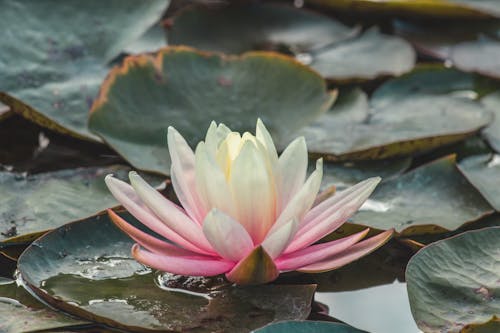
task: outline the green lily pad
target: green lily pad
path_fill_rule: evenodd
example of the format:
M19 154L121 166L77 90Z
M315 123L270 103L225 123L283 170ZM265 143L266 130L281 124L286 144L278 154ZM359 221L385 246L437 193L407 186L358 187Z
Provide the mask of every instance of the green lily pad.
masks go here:
M288 58L275 53L263 52L248 53L237 57L227 57L220 54L203 53L186 47L167 47L153 56L146 55L127 58L123 66L112 71L101 89L99 98L92 108L89 121L89 128L98 135L133 165L138 168L168 174L170 164L166 141L167 126L174 126L193 147L203 139L211 121L222 122L235 131L254 131L256 121L259 116L275 138L285 137L314 119L329 108L336 96L336 92L328 92L324 80L310 69Z
M415 169L397 178L389 180L378 185L374 192L357 213L352 217L351 222L381 230L395 228L398 233L403 236L433 233L440 233L456 229L466 223L475 221L482 217L493 213L493 209L481 195L456 168L454 157L446 157Z
M362 331L348 325L340 323L335 323L319 321L285 321L271 324L259 329L251 332L254 333L302 333L306 332L327 333L367 333L366 331Z
M500 153L500 91L487 95L480 100L485 106L489 110L495 114L494 121L490 123L488 127L487 127L481 132L485 138L494 150L498 153Z
M129 331L161 331L204 332L211 331L232 332L249 331L273 321L305 319L309 315L315 285L277 285L273 284L250 287L234 287L218 277L212 279L175 276L170 274L156 275L131 257L130 252L133 241L113 225L106 215L98 215L88 219L68 224L44 235L30 246L19 259L18 268L27 285L45 301L72 314ZM140 227L137 221L125 213L124 218Z
M386 15L391 14L400 16L404 15L409 17L420 16L453 18L477 18L491 15L495 15L497 11L484 5L477 5L481 1L469 0L458 0L454 1L440 0L414 0L410 1L404 0L386 0L382 1L378 0L310 0L311 3L328 7L332 9L346 11L350 13L373 14L373 13Z
M107 208L118 204L105 185L104 178L107 174L112 173L125 180L131 168L118 166L103 168L96 167L64 170L33 175L21 173L0 172L0 227L1 233L0 240L20 242L32 240L42 233L50 229L58 227L67 222L87 217ZM161 182L159 177L149 178L158 184Z
M471 324L480 325L490 321L500 314L500 246L500 227L493 227L464 233L432 244L419 251L409 262L406 274L408 292L413 315L418 325L423 331L431 333L436 332L464 332L465 326ZM500 322L492 323L496 329L488 332L496 332L500 326Z
M124 48L123 52L129 54L138 54L143 53L154 52L163 47L167 46L166 31L162 23L161 22L155 24L140 37L134 41Z
M312 124L301 130L299 134L305 136L310 152L327 157L332 160L379 159L412 154L429 150L463 140L477 132L491 121L491 113L473 99L477 94L473 91L474 81L472 76L452 70L432 67L418 70L402 77L388 81L377 89L369 101L366 94L358 88L341 95L336 103L328 112L321 116Z
M42 330L54 330L78 328L84 325L86 326L91 323L86 321L73 318L45 307L25 290L21 287L17 286L14 280L5 280L0 282L0 318L2 318L0 325L0 331L6 333L32 332Z
M358 36L359 27L350 28L328 17L308 11L282 5L270 4L230 6L222 8L192 7L182 11L173 19L173 24L168 33L170 44L187 45L206 50L237 54L252 50L273 50L292 55L298 60L312 67L327 79L338 81L359 80L367 80L386 75L398 75L410 71L415 63L415 52L407 42L399 37L382 34L376 29L372 29Z
M62 2L51 0L42 2L36 1L1 1L0 30L4 32L0 44L0 70L2 77L0 84L0 101L8 105L15 112L43 126L84 139L100 140L86 129L86 117L100 85L108 71L107 64L120 53L123 48L142 35L153 23L159 19L170 1L166 0L139 2L131 0L112 0L102 7L102 2L97 0L85 1L70 0ZM29 16L30 19L18 19Z
M460 170L470 182L473 186L474 185L485 198L497 211L500 211L500 155L482 155L472 156L461 161L458 165Z

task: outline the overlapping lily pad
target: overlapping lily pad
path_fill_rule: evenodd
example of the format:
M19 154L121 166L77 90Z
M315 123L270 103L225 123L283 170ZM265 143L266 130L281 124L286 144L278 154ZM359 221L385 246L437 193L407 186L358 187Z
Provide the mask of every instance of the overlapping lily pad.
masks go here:
M240 53L251 50L274 50L295 56L300 61L312 67L326 78L337 81L358 80L365 80L387 75L399 75L412 69L415 62L415 53L412 47L404 40L398 37L382 34L375 28L359 35L359 27L350 28L328 17L308 11L286 6L273 4L230 6L222 8L193 7L180 12L174 19L168 35L170 44L194 46L201 49L231 53Z
M472 156L461 161L458 166L461 171L467 178L479 191L494 208L498 211L500 211L500 155L482 155Z
M21 173L0 172L0 229L1 233L0 240L7 240L21 242L32 240L42 232L58 227L68 222L90 216L106 208L117 205L116 201L104 184L104 177L110 172L123 179L127 179L128 167L115 166L104 168L96 167L64 170L33 175ZM161 177L151 177L150 180L160 185Z
M434 243L423 249L410 260L406 273L408 292L413 315L419 327L425 332L433 333L444 332L456 333L461 332L471 332L465 326L470 325L476 325L475 332L497 332L500 328L498 317L500 313L500 247L500 227L493 227L465 233ZM478 328L484 324L483 329Z
M254 331L251 333L302 333L306 332L327 333L368 333L342 323L335 323L319 321L286 321L284 322L274 323L260 329Z
M363 90L355 89L341 95L331 110L320 117L312 124L301 130L300 134L305 136L310 152L326 156L332 160L377 159L412 154L429 150L463 140L478 131L492 120L491 112L473 99L477 96L474 90L474 80L472 76L452 70L446 70L440 67L431 67L418 70L400 78L389 81L376 90L369 101Z
M451 18L474 18L492 16L500 16L498 9L494 7L495 0L489 1L465 0L454 0L450 1L444 0L414 0L410 1L404 0L387 0L383 1L377 0L310 0L310 2L315 4L329 7L334 9L360 13L397 14L397 15L416 16L444 17Z
M447 157L418 168L399 177L379 184L374 192L350 222L382 230L393 228L403 236L433 233L437 233L454 230L466 223L477 220L482 217L491 214L494 210L481 195L456 168L454 158Z
M99 215L88 219L68 224L45 235L30 246L19 259L18 266L23 278L37 294L52 305L77 315L129 331L170 331L195 332L218 331L230 332L249 331L276 320L299 320L308 317L315 285L264 285L252 287L238 287L227 284L220 278L211 279L167 275L161 279L129 256L133 241L113 225L106 215ZM135 220L127 213L125 218L130 221Z
M3 33L0 42L0 72L2 76L0 83L0 100L9 106L13 111L46 127L78 137L93 140L99 140L86 129L86 116L101 83L108 71L107 65L124 48L144 33L153 23L159 19L169 3L169 0L147 1L143 2L115 0L107 2L105 7L99 0L83 1L73 0L61 2L57 1L13 1L1 0L0 29Z
M494 113L494 120L490 123L488 127L483 130L482 133L492 148L498 153L500 153L500 92L497 92L490 94L481 99L481 101L485 106L489 110Z
M395 28L397 34L407 39L421 52L427 55L441 59L446 60L461 70L469 72L475 72L487 76L495 78L500 78L500 64L499 60L500 52L500 40L498 37L498 33L500 26L497 21L482 21L465 25L461 22L454 23L442 22L431 24L423 24L419 25L403 21L396 21Z
M167 174L170 164L166 141L167 128L172 125L184 136L193 147L202 139L211 121L222 122L235 131L253 131L258 117L262 119L275 138L285 137L314 119L329 108L336 96L335 92L328 92L324 81L319 75L297 62L275 53L257 52L231 57L213 53L204 53L185 47L168 47L151 56L145 55L127 58L123 66L113 70L101 89L99 98L93 107L88 127L99 136L137 168Z

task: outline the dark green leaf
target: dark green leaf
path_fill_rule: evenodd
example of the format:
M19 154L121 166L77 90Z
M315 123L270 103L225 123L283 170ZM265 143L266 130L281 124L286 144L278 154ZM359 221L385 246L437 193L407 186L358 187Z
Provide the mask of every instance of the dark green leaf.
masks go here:
M367 332L359 330L346 324L316 321L286 321L284 322L274 323L254 331L251 333L304 333L308 332L323 333L367 333Z

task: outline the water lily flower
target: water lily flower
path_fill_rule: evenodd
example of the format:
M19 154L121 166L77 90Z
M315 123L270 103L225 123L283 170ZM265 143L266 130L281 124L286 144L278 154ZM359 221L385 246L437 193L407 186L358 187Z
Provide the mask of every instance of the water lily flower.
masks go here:
M258 119L255 136L247 132L241 135L222 124L211 123L204 141L198 144L194 153L183 137L172 126L168 130L168 145L172 163L170 172L173 186L182 207L170 201L149 185L135 172L129 173L130 185L110 175L106 176L106 184L117 200L135 217L151 230L164 237L167 241L152 236L131 225L111 210L107 210L113 222L136 242L132 249L132 256L141 263L159 270L181 275L208 276L224 274L229 281L239 284L260 284L275 280L282 271L320 272L335 269L366 255L382 245L392 236L392 229L365 240L368 229L340 239L322 243L317 242L341 226L365 201L380 181L378 177L368 179L328 197L328 192L318 195L322 178L322 158L317 161L315 170L306 180L308 159L306 143L303 137L297 138L278 156L273 140L262 122Z

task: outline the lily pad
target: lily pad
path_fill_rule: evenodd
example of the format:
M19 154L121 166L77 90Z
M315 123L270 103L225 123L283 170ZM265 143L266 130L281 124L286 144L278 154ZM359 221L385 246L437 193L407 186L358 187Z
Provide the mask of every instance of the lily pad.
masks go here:
M335 323L319 321L285 321L271 324L259 329L251 332L254 333L302 333L306 332L325 333L368 333L365 331L363 331L342 323Z
M89 128L98 135L133 165L137 168L167 174L170 168L169 156L166 143L167 126L174 126L186 139L193 146L202 140L211 121L222 122L235 131L253 131L258 117L262 119L275 138L285 137L314 119L329 108L337 93L327 91L326 84L320 76L305 66L289 58L275 53L263 52L247 53L241 56L229 57L214 53L204 53L185 47L168 47L151 56L147 55L127 58L123 66L113 70L103 85L98 99L91 110Z
M54 330L78 328L91 323L86 321L73 318L45 307L25 290L21 287L17 286L14 280L0 281L0 318L2 318L0 325L0 331L6 333L30 332L44 330Z
M461 161L458 165L460 170L470 182L470 183L474 185L490 204L498 211L500 211L500 155L491 155L482 155L472 156Z
M448 332L452 333L465 332L466 325L479 325L483 324L492 325L492 330L482 330L486 332L496 332L500 327L498 316L500 312L500 247L500 227L493 227L469 232L431 244L416 254L409 262L406 273L408 292L413 315L420 329L428 333Z
M481 99L481 101L485 107L489 110L494 113L495 117L493 122L489 124L489 126L484 129L482 133L485 138L494 150L498 153L500 153L500 91L493 93L488 95Z
M399 75L412 69L415 62L415 52L407 42L399 37L382 34L375 28L359 35L359 27L350 28L328 17L308 11L282 5L270 4L250 4L252 5L229 6L222 8L210 8L197 6L181 11L173 20L173 24L168 33L170 44L189 45L200 49L237 54L252 50L273 50L294 56L298 60L312 67L327 79L338 81L357 80L367 80L386 75Z
M112 173L123 179L127 178L127 174L131 169L127 167L116 166L104 168L95 167L64 170L33 175L21 173L0 172L0 227L1 233L0 240L5 241L23 242L32 240L42 233L50 229L58 227L70 221L87 217L107 208L118 204L105 185L104 178L107 174ZM160 177L153 177L149 179L160 185Z
M112 0L102 7L102 2L97 0L85 1L70 0L62 2L51 0L42 2L36 1L11 1L1 0L0 31L4 31L0 45L0 70L2 77L0 84L0 101L8 105L15 112L41 125L63 133L90 140L100 140L86 129L86 118L100 85L108 71L107 65L124 48L139 37L160 17L170 1L166 0L139 2L131 0ZM29 16L30 19L18 19Z
M106 215L98 215L88 219L68 224L44 235L29 247L18 260L18 267L22 277L33 291L50 304L78 316L129 331L171 331L194 332L220 331L229 332L249 331L273 321L305 319L309 315L315 285L265 285L253 287L242 287L232 286L218 277L211 279L168 275L158 276L132 258L129 251L134 242L113 225ZM127 213L127 221L134 221ZM136 220L134 225L141 227Z
M475 221L482 217L490 214L494 211L488 203L481 195L456 168L454 156L450 156L420 167L409 172L397 178L389 180L378 185L375 191L351 220L352 223L368 226L380 230L387 230L393 227L402 236L436 233L454 230L466 223Z
M167 46L166 31L162 23L161 22L155 24L140 37L134 41L124 48L123 52L130 54L137 54L150 52L154 52L163 47Z
M380 159L423 152L463 140L477 132L491 121L492 114L474 99L477 94L473 91L474 81L470 75L451 70L431 67L413 72L400 78L388 81L374 92L371 99L360 89L351 90L340 96L337 102L328 112L321 116L312 124L301 130L299 134L305 136L310 152L327 157L332 160Z
M404 15L409 17L420 16L455 18L478 18L496 14L496 10L484 5L477 5L482 1L468 0L459 0L455 1L439 0L414 0L410 1L404 0L386 0L382 1L378 0L310 0L311 3L328 7L338 10L348 11L349 13L372 14L374 13L386 15L391 14L400 16ZM494 0L489 2L494 4Z

